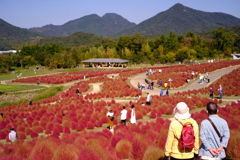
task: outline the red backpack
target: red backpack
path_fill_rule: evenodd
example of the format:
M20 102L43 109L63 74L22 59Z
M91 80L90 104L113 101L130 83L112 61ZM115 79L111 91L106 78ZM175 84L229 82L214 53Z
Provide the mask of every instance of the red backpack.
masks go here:
M194 148L195 139L193 126L192 123L188 122L184 124L182 124L179 120L178 122L183 126L181 134L180 139L178 139L179 144L179 148L182 150L189 150Z

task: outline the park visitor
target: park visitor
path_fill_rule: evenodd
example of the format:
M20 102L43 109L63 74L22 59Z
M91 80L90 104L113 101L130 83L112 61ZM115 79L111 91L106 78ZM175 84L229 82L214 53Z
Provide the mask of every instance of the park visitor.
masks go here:
M218 90L220 93L219 99L222 99L223 95L223 91L224 91L222 86L220 85L219 84L219 89Z
M121 112L121 124L126 125L127 113L126 107L124 106L123 105L123 110Z
M136 124L136 119L135 106L136 105L132 104L130 110L131 108L131 114L130 123L135 124Z
M208 114L208 119L206 119L201 122L200 129L200 138L202 142L202 145L200 146L199 155L199 157L200 155L202 160L221 160L221 159L226 157L225 147L226 149L228 142L228 141L230 137L230 133L228 125L226 121L218 116L217 114L218 112L218 108L217 104L213 102L209 102L206 107Z
M109 126L107 128L111 129L109 130L113 129L114 120L113 122L114 118L114 113L111 108L107 113L108 120L109 122Z
M11 142L11 143L18 139L17 134L14 129L14 128L9 129L12 131L9 133L9 139Z
M197 122L193 119L192 119L190 114L189 112L189 108L185 102L179 102L176 106L174 110L174 118L175 118L170 124L167 139L165 146L164 160L175 160L193 160L193 159L198 157L199 141L199 130ZM190 137L191 143L187 142L191 145L187 147L185 142L181 137L183 137L182 133L183 129L187 127L191 129L191 140ZM181 148L184 146L186 146L186 148Z

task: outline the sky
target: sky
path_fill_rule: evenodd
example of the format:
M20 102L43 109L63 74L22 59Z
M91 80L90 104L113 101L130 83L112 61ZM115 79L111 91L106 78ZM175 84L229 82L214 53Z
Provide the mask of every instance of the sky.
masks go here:
M181 3L185 6L198 10L209 12L220 12L229 14L234 16L240 19L240 0L0 0L0 18L9 23L15 26L23 28L41 27L49 24L58 25L63 25L69 21L77 19L90 14L96 14L102 17L105 13L115 13L123 17L128 20L137 24L154 16L159 13L168 9L177 3Z

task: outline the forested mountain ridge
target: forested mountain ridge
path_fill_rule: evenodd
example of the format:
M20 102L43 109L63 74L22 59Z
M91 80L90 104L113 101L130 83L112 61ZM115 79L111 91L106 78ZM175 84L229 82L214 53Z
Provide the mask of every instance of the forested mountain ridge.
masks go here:
M175 32L177 34L183 34L187 32L185 31L191 31L195 33L199 33L204 31L207 30L215 29L220 26L228 27L235 26L240 26L240 19L228 14L215 12L214 13L201 11L190 8L178 3L173 6L167 10L159 13L151 18L148 19L142 22L135 27L132 28L125 31L123 31L115 35L115 37L132 35L138 33L142 35L166 34L167 34L171 31Z
M78 19L70 21L62 25L47 25L39 28L30 28L29 31L34 32L40 33L51 36L62 37L70 35L75 33L76 32L81 32L95 34L95 35L108 37L119 32L133 27L137 25L136 24L130 22L121 16L114 13L108 13L101 17L95 14L88 15Z
M42 38L42 35L35 33L33 33L27 30L28 29L23 29L12 25L1 19L0 20L0 50L7 50L11 49L12 45L14 45L18 43L21 43L26 42L31 40L36 39Z
M80 46L87 45L85 46L93 44L98 43L104 40L104 38L103 37L92 34L90 34L82 32L77 32L69 36L63 37L59 37L45 38L37 40L27 42L19 44L15 46L16 49L20 49L24 46L28 46L37 45L42 46L51 44L55 44L66 47Z

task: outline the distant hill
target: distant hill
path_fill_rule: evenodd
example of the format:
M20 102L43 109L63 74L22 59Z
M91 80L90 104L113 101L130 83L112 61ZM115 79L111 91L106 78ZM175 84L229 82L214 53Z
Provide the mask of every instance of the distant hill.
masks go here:
M112 13L108 13L101 17L95 14L90 15L74 20L68 22L62 25L48 25L38 28L30 28L29 31L34 32L41 33L45 35L60 37L68 36L76 32L80 32L89 33L101 36L103 36L107 37L122 31L133 27L137 25L136 24L130 22L124 18L119 15Z
M228 32L234 32L239 38L240 36L240 26L235 26L231 27L225 27L225 30ZM207 38L213 38L213 34L212 30L207 30L205 31L204 31L198 34L199 35L202 37Z
M16 48L20 49L22 47L28 45L42 45L57 44L66 47L78 46L85 45L89 45L101 42L104 38L104 37L93 35L95 34L90 34L81 32L77 32L71 35L66 37L62 37L46 38L41 39L28 42L23 43L16 46Z
M168 34L171 30L178 34L185 34L187 30L188 31L191 31L195 33L199 33L208 30L214 29L220 26L228 27L235 26L240 26L240 19L225 13L215 13L205 12L193 9L185 6L181 4L177 3L172 7L165 11L161 12L158 14L142 22L136 26L125 31L123 31L115 35L115 37L132 35L138 33L144 35L164 34Z
M12 46L17 44L20 43L30 41L30 40L42 38L43 37L39 34L33 33L27 30L28 29L23 29L12 25L1 19L0 20L0 50L7 50L12 49Z

